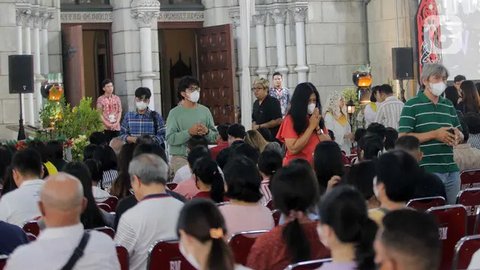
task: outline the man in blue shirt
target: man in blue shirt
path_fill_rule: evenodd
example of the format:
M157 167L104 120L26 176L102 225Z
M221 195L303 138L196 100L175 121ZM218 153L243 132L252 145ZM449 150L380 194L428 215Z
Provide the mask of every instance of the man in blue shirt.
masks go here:
M149 109L148 106L151 95L150 89L145 87L138 87L135 92L135 102L136 110L128 112L125 115L121 125L120 137L127 143L136 143L138 138L146 135L151 137L155 143L163 146L165 139L165 125L162 117L156 112Z
M27 244L29 242L26 235L23 230L19 227L15 225L0 221L0 255L8 255L14 251L19 245Z

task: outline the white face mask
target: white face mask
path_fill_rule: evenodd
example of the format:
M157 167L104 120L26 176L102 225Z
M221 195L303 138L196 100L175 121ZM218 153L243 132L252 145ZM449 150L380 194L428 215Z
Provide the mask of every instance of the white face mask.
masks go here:
M430 83L430 87L432 94L438 97L444 92L447 86L446 85L443 81L442 82L434 83Z
M182 241L179 241L179 250L180 252L189 263L196 269L200 269L200 265L193 255L187 252L182 243Z
M307 110L308 114L311 114L309 115L313 114L314 111L316 107L316 104L314 103L309 103L308 106Z
M142 101L137 101L136 104L136 108L139 110L145 110L148 106L148 104Z
M188 100L194 103L197 103L200 97L200 92L198 91L193 91L195 92L191 92L188 96Z

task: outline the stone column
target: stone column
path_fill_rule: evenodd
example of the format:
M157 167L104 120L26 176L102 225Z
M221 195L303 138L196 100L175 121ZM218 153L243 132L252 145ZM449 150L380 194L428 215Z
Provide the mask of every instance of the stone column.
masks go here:
M41 74L47 75L49 72L49 61L48 40L48 25L51 20L53 17L53 10L47 9L45 9L42 14L41 37Z
M286 48L285 33L285 29L284 25L286 20L286 9L282 8L277 8L272 11L272 17L275 23L276 40L277 54L277 68L274 70L281 73L283 77L283 85L288 86L287 77L288 69L286 65Z
M293 12L295 23L296 42L297 64L295 70L297 73L298 80L297 83L306 82L307 80L307 75L308 67L306 64L306 53L305 30L305 18L307 7L294 7Z
M134 0L131 5L131 16L135 19L140 31L140 40L139 38L140 46L141 68L140 79L143 87L148 87L152 92L152 97L149 106L152 110L155 110L155 106L153 82L155 75L152 68L152 27L152 22L156 23L160 13L160 5L159 1L155 0L146 1L142 0Z
M31 39L31 28L33 25L33 19L32 10L29 8L24 14L24 19L25 21L23 31L24 29L23 51L23 53L28 55L32 54ZM34 125L35 123L34 110L34 105L33 94L29 93L31 94L26 94L27 99L28 97L28 101L25 106L29 108L28 115L25 115L25 119L30 125Z
M232 19L233 25L234 26L235 44L237 51L236 58L237 56L236 74L237 78L241 76L242 59L241 58L241 39L240 22L240 18L238 14L234 15L232 15Z
M41 74L41 66L40 43L40 29L42 26L42 16L40 8L38 5L32 7L33 23L33 30L32 28L33 36L32 43L33 47L34 65L34 94L36 101L35 107L31 106L34 118L33 119L33 124L30 120L30 125L35 125L39 118L39 113L43 106L43 99L41 95L41 84L43 80L43 76Z
M257 51L258 63L258 67L256 71L259 77L266 78L268 74L268 70L266 66L266 51L265 36L265 32L266 14L258 14L253 16L253 20L255 24L256 28Z
M26 10L22 8L18 7L17 7L16 11L16 15L17 35L17 47L16 54L21 55L23 52L23 30L24 18ZM23 118L25 118L25 113L24 94L20 94L21 104L21 113Z

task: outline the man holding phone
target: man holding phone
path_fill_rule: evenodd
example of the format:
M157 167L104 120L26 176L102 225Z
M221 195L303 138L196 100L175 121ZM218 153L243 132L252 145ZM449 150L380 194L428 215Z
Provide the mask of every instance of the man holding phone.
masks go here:
M427 172L435 174L440 177L445 186L448 204L454 204L458 193L460 189L460 184L459 169L453 158L453 147L463 140L463 135L460 130L461 126L456 111L452 103L441 96L446 87L446 81L448 77L448 72L446 68L439 64L428 64L423 67L421 78L421 82L424 90L419 92L417 96L407 101L402 111L399 126L399 136L408 135L412 135L419 139L421 145L421 149L424 154L420 164Z

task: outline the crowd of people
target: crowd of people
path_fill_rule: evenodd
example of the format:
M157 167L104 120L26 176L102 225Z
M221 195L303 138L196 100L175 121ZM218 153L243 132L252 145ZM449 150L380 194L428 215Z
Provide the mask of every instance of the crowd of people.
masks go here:
M179 102L169 113L166 119L148 107L152 92L142 86L135 91L135 110L122 114L122 108L111 81L102 82L104 93L96 102L106 131L93 133L80 161L64 161L62 143L30 141L23 150L7 145L0 146L0 174L2 186L0 201L0 253L9 256L5 269L120 269L115 246L123 246L129 253L129 269L147 269L150 247L159 240L178 240L180 253L196 269L238 269L270 270L283 269L291 264L315 259L332 258L319 269L412 269L425 270L438 269L442 249L434 216L407 208L407 202L414 198L441 196L453 205L460 188L459 171L480 168L480 98L474 84L460 76L455 77L456 100L451 100L446 83L449 73L441 64L424 65L421 76L422 90L405 104L396 98L390 85L385 84L373 87L371 101L365 108L366 127L352 130L346 110L345 98L338 92L331 94L323 107L316 86L307 82L298 84L292 94L282 84L282 74L272 75L273 87L263 77L255 80L252 87L256 100L253 106L251 131L236 123L215 125L209 109L199 103L200 82L191 76L179 81L177 95ZM243 266L237 263L227 241L235 234L248 231L260 231ZM25 222L37 221L41 231L37 239L30 242L22 228ZM119 198L116 208L106 212L100 205L112 196ZM115 232L113 240L95 228L111 227ZM473 261L469 269L479 269L480 265ZM272 211L281 215L275 219Z

